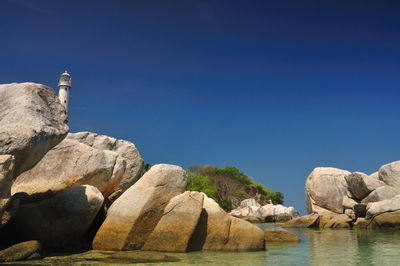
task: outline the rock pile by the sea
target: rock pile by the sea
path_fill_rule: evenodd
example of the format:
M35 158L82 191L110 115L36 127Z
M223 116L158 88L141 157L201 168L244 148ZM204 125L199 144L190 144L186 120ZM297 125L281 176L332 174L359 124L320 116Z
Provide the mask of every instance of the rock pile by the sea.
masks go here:
M18 176L19 174L35 165L49 150L63 140L69 130L67 123L67 115L63 106L58 102L53 89L43 85L35 83L26 82L22 83L0 84L0 154L9 154L15 156L14 176Z
M135 183L138 179L143 167L143 160L140 155L134 144L130 142L88 132L82 132L74 134L69 134L63 141L53 148L32 168L19 175L13 183L11 190L12 194L23 193L33 199L43 199L76 186L83 185L91 185L99 189L106 199L109 204L118 197L131 185Z
M396 161L391 163L384 165L376 172L370 175L359 172L350 172L336 168L320 167L314 169L309 176L306 182L306 199L308 215L289 221L285 225L285 227L309 227L332 228L356 228L379 229L400 229L400 161Z
M255 199L246 199L241 202L239 207L231 211L230 214L235 217L244 219L250 222L258 223L269 222L284 222L300 216L298 211L292 206L288 207L278 204L279 205L269 204L262 206L255 201Z
M87 245L100 250L135 250L180 252L197 250L236 251L263 250L265 241L263 231L256 226L228 214L213 200L202 193L185 191L187 184L186 171L176 165L159 164L154 166L142 176L143 160L134 144L128 141L88 132L68 134L67 117L64 107L60 104L52 89L43 85L32 83L0 85L0 249L5 249L0 255L2 261L39 258L42 248L49 249L71 247L75 248ZM29 240L37 240L35 242L22 243Z

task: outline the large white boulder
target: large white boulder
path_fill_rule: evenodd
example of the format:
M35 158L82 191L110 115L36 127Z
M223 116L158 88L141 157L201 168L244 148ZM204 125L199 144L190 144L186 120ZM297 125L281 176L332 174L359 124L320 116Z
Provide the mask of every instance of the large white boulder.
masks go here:
M193 191L187 191L171 199L165 209L162 217L153 231L150 235L142 249L142 250L176 252L184 252L189 250L189 242L194 232L199 221L200 215L203 209L204 194Z
M59 144L48 152L34 167L18 176L14 182L11 191L13 195L20 192L27 194L31 198L43 199L77 186L88 184L97 187L106 198L110 195L123 177L126 166L126 160L116 152L105 150L101 150L93 148L76 140L66 138Z
M233 217L225 212L214 200L204 195L203 213L201 215L195 232L192 238L190 250L217 251L243 251L264 250L264 233L260 228L244 220Z
M72 134L68 134L67 139L71 139L76 140L93 148L98 150L107 151L111 151L116 153L125 160L125 169L120 180L117 185L113 188L111 192L110 201L112 201L119 197L121 194L137 181L140 177L141 172L143 168L144 162L139 152L133 143L125 140L119 140L112 137L107 136L89 132L80 132Z
M400 161L396 161L382 166L379 170L379 179L388 185L394 187L398 189L400 189Z
M389 212L393 212L399 210L400 210L400 195L398 195L390 199L377 202L368 203L367 207L367 211L366 218L371 218L382 213Z
M305 188L306 192L307 212L311 213L320 211L318 207L340 214L342 214L344 210L342 203L343 203L343 197L347 195L347 183L344 177L352 173L347 171L335 168L325 167L318 167L313 170L307 179Z
M257 203L255 199L251 198L250 199L246 199L242 201L241 200L240 207L243 208L253 206L257 207L261 207L261 205Z
M181 167L172 165L160 164L154 166L147 172L132 186L121 195L110 207L107 213L107 217L96 234L92 244L93 249L102 250L130 250L141 249L163 215L164 210L170 200L174 197L184 192L187 184L187 177L186 173Z
M52 88L36 83L27 82L23 83L0 84L0 154L10 154L15 156L15 165L14 176L18 176L19 174L35 165L46 153L49 150L63 140L69 130L67 123L67 116L66 111L63 106L59 103Z
M399 194L400 194L400 190L390 186L385 185L385 186L378 187L378 188L371 192L368 196L364 198L361 202L364 203L376 202L388 199L390 199Z
M288 207L282 206L284 205L278 205L268 204L264 206L262 206L259 210L260 216L262 217L265 222L282 222L287 221L300 216L298 211L293 207L292 206Z

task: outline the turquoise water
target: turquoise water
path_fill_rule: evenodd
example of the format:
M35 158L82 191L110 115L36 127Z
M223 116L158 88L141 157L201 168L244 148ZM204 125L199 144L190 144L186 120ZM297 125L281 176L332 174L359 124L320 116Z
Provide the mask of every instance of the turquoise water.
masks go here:
M145 264L146 265L262 265L400 265L400 231L394 231L331 229L286 229L296 234L303 242L297 243L268 243L266 246L266 251L233 253L229 252L199 252L175 254L174 253L168 254L181 260L177 262ZM29 264L49 265L130 265L129 260L121 261L115 261L105 260L104 253L94 252L89 251L82 253L66 256L55 256L32 262ZM285 230L270 224L261 224L260 227L266 229Z

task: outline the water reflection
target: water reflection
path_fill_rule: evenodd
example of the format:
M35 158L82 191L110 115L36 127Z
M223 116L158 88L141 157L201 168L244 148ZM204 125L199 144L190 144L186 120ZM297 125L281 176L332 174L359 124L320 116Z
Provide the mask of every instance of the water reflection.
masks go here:
M325 229L321 230L307 229L294 229L286 229L296 234L303 242L297 243L267 243L266 247L267 251L251 252L196 252L172 254L170 255L180 259L180 262L171 262L156 264L157 265L254 265L376 265L399 265L400 259L400 254L399 250L400 242L400 231L357 230L339 229ZM19 262L15 264L58 265L110 265L104 263L104 252L96 252L91 251L87 252L65 256L48 257L42 260L26 262ZM115 265L128 265L132 263L128 259L122 263L120 261L107 261ZM259 225L264 229L270 229L285 230L270 224Z
M310 262L311 265L319 265L323 264L328 265L338 264L343 265L397 265L400 260L400 255L398 249L400 242L400 233L397 231L360 230L337 229L326 229L322 230L308 230Z

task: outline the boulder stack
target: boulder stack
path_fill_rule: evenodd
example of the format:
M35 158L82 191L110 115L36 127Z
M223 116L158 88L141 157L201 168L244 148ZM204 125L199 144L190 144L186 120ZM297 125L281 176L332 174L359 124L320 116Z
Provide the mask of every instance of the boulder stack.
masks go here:
M308 213L319 217L312 225L313 227L328 228L351 228L354 224L354 228L384 229L398 229L400 224L399 214L400 210L400 161L396 161L382 166L379 171L369 175L359 172L355 172L351 173L340 169L323 167L315 168L306 181L306 195L307 209ZM304 225L305 218L302 217L286 223L285 227L295 227Z
M17 176L24 171L29 169L33 166L53 147L62 141L69 131L67 124L67 115L65 109L58 101L52 88L36 83L27 82L23 83L1 84L0 89L0 154L9 154L15 156L15 163L14 176Z
M231 211L230 214L235 217L244 219L250 222L258 223L269 222L284 222L300 216L298 211L292 207L287 207L280 205L269 204L262 206L253 199L246 199L241 202L240 207L239 207Z

